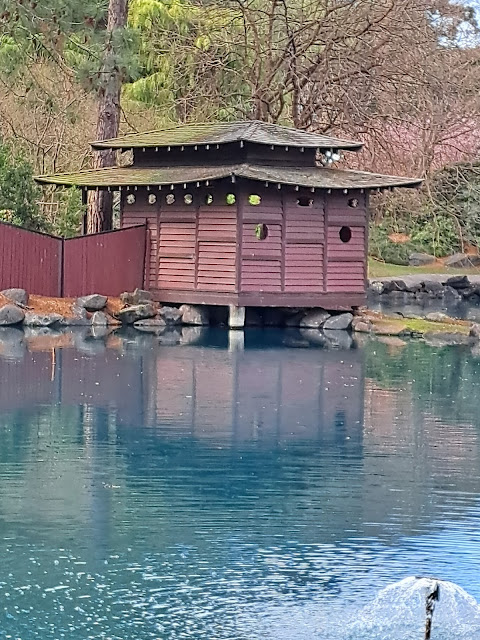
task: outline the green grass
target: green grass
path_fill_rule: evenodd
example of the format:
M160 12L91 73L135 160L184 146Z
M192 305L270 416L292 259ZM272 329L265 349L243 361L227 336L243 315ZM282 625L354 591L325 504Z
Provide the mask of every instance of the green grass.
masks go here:
M378 277L399 276L419 274L430 273L440 273L474 275L480 275L480 268L460 269L452 269L438 263L421 267L403 266L385 263L374 260L370 258L368 264L368 271L369 277L373 278Z

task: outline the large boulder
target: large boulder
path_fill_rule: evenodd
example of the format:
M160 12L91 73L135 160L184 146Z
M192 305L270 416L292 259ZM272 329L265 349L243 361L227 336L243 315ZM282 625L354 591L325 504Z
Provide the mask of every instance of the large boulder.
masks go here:
M409 288L405 281L401 279L393 279L388 281L384 282L384 288L383 293L404 292L409 291Z
M303 328L308 328L317 329L321 328L326 320L330 317L330 313L323 309L319 308L310 311L306 313L300 322L300 326Z
M480 266L480 256L476 255L472 255L463 253L457 253L447 258L444 262L445 266L452 268L469 268L473 267Z
M158 314L159 318L163 319L164 323L167 325L178 325L182 323L182 318L183 314L181 310L177 308L168 306L163 306L159 309Z
M205 326L209 325L209 317L208 308L204 306L198 305L192 305L184 304L178 309L182 315L182 322L186 325Z
M345 330L349 329L352 323L353 319L353 313L343 313L341 314L332 316L325 321L323 325L323 330Z
M326 345L331 348L350 349L353 345L353 340L350 333L343 330L330 330L325 332L325 336L327 340Z
M107 297L99 294L93 294L77 298L76 302L76 306L83 308L91 312L100 311L106 307L107 301Z
M423 266L431 264L436 262L436 258L430 254L422 253L417 253L415 252L409 255L409 266Z
M142 304L128 307L119 311L117 314L118 319L124 324L133 324L137 321L149 318L153 318L156 314L156 310L153 304Z
M442 295L444 287L441 282L434 280L424 280L422 284L423 290L431 296L429 297L434 297Z
M27 306L29 297L25 289L19 288L10 288L0 292L4 297L13 302L22 306Z
M25 317L25 312L17 306L13 304L8 304L0 308L0 326L10 326L22 323Z
M54 313L44 314L39 314L32 312L26 312L24 320L24 325L31 327L49 327L58 323L63 320L63 316L59 314Z

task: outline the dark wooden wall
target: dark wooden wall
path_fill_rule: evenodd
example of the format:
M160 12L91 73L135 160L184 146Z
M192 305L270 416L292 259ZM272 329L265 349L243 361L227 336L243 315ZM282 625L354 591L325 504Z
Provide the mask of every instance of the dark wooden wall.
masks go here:
M151 242L146 275L147 286L166 296L167 300L228 304L228 294L249 296L252 305L263 305L262 296L269 294L268 303L280 306L301 306L303 295L305 299L304 306L322 306L321 296L329 294L348 301L348 294L364 295L366 288L367 225L366 194L358 190L348 192L301 189L246 181L232 184L228 181L220 181L209 187L153 190L137 189L135 203L128 204L124 193L123 227L147 221ZM341 242L340 231L343 226L348 226L352 234L349 242ZM220 294L218 300L185 296L190 293ZM255 232L258 224L267 225L266 239L258 239ZM227 204L227 194L235 194L235 204ZM251 204L250 195L258 196L260 204ZM174 196L176 202L167 205L167 196ZM174 300L175 292L182 292L178 300ZM185 202L185 195L193 201L189 204ZM148 202L153 193L156 202ZM293 295L299 296L290 304Z

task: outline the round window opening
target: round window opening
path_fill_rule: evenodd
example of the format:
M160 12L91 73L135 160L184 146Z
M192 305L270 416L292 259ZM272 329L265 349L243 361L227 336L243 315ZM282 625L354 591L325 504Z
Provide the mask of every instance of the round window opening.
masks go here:
M261 196L260 196L257 194L252 194L250 195L249 196L248 201L251 206L257 206L261 204Z
M131 205L135 203L135 195L133 194L128 194L126 200L127 204Z
M235 194L231 193L230 193L226 195L226 204L232 206L230 205L234 205L236 202L236 198Z
M192 205L193 201L193 197L192 194L185 194L184 199L185 204L188 205Z
M352 233L351 228L347 226L343 226L340 230L339 234L340 240L344 243L349 243L352 237Z
M175 202L175 195L173 194L168 194L166 197L166 201L167 205L173 205Z
M268 236L268 227L266 224L262 223L261 224L257 224L255 228L255 235L258 240L265 240Z
M349 199L348 204L349 207L353 208L357 208L359 205L359 200L356 198L351 198L353 199Z
M205 198L205 204L208 205L212 205L214 201L213 195L211 194L207 194Z

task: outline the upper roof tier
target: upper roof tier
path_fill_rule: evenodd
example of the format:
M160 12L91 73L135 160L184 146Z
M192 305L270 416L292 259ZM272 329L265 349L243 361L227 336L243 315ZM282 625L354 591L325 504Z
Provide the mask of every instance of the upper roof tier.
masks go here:
M307 132L300 130L258 121L242 121L229 123L200 124L182 125L170 129L128 134L123 136L91 143L92 147L96 149L123 149L144 148L191 147L203 145L218 145L238 142L242 142L273 146L318 149L360 150L363 143Z

